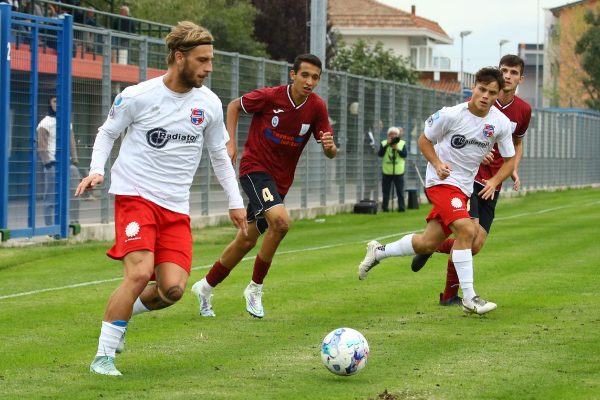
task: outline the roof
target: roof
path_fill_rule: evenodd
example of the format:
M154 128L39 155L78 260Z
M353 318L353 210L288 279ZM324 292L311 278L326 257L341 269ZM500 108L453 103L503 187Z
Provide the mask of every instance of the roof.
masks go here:
M579 0L581 1L577 1L560 6L548 9L552 12L553 16L557 16L565 9L577 6L586 4L587 3L592 4L596 2L598 0Z
M328 7L330 22L334 28L374 28L415 29L426 30L436 34L445 39L451 40L450 38L437 22L413 14L378 2L374 0L328 0Z
M461 91L461 86L460 82L456 81L442 80L444 81L435 81L431 79L422 79L418 82L422 85L428 87L432 89L440 90L449 92L460 93Z

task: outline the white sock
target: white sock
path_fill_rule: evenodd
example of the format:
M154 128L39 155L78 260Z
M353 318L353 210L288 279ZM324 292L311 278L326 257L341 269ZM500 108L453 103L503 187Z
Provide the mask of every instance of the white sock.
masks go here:
M96 357L102 356L106 356L115 357L115 352L118 345L120 339L125 332L126 331L126 327L117 326L105 321L102 321L101 333L99 338L99 342Z
M152 311L145 306L139 297L138 297L135 302L133 306L132 315L132 317L139 314Z
M212 292L214 288L207 282L206 277L203 277L197 284L201 285L200 286L200 291L201 291L203 295L210 295Z
M452 259L459 279L460 285L464 298L469 300L476 296L473 285L473 258L471 249L466 249L462 250L452 250Z
M412 243L412 239L415 234L409 234L394 242L389 243L384 246L384 250L376 249L375 255L377 260L381 260L388 257L399 256L410 256L416 254L413 247Z
M263 284L258 284L256 283L252 280L251 279L250 285L256 286L257 287L262 290Z

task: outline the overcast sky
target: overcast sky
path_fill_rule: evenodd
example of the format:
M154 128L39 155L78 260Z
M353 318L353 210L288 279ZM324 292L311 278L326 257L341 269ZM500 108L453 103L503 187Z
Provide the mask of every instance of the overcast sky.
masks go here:
M376 0L380 2L408 12L411 10L411 5L415 5L417 15L437 22L454 41L454 45L437 45L434 55L450 57L452 70L460 71L460 32L470 30L471 34L464 37L464 72L475 72L483 66L496 65L499 59L500 49L499 44L500 40L509 40L502 48L502 54L512 53L517 54L518 43L537 43L536 24L536 19L539 14L539 41L543 44L544 36L544 9L551 8L574 2L573 0L416 0ZM538 3L540 8L538 13Z

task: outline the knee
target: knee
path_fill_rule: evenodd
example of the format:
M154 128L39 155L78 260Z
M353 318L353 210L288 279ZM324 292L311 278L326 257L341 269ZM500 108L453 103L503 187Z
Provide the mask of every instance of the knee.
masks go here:
M269 230L273 233L282 238L286 235L289 229L289 222L286 218L278 217L269 225Z
M238 248L239 248L246 252L250 251L251 249L255 247L257 240L257 238L241 235L239 235L236 240L237 242Z
M165 291L161 290L159 292L163 301L169 304L172 304L178 301L182 298L184 293L184 289L180 286L179 285L175 285L166 289Z
M473 243L475 239L475 235L476 233L475 228L471 225L473 224L465 224L460 230L459 232L455 232L455 236L459 236L464 240L468 241L469 243Z

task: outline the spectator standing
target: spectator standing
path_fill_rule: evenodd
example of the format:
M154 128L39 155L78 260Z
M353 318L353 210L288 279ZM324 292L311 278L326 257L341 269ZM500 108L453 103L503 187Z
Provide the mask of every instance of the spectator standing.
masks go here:
M406 142L401 139L404 133L403 127L389 127L387 135L387 139L382 141L377 155L382 158L382 190L383 194L382 209L385 213L389 211L389 200L392 182L395 188L398 199L398 212L405 212L404 189L404 183L405 161L407 154ZM393 208L393 197L392 199L392 210Z
M56 158L57 146L56 117L56 113L57 105L56 96L50 96L47 115L41 120L37 127L38 143L37 151L43 166L44 180L43 211L45 226L53 225L55 220L56 193L57 181L56 168L57 162ZM81 178L78 168L78 161L75 138L71 126L70 133L70 167L69 171L70 187L69 193L74 193ZM79 223L80 198L71 198L70 203L70 223Z
M123 5L120 8L120 15L121 17L114 19L112 26L113 30L131 34L136 32L135 22L129 18L130 14L129 6ZM112 53L112 62L120 64L128 64L128 53L129 39L123 38L113 37L112 46L113 46Z

